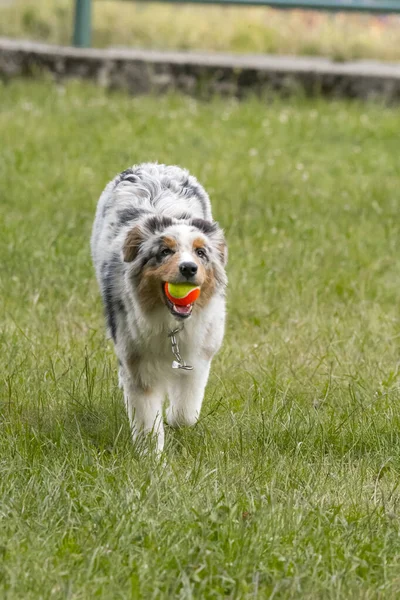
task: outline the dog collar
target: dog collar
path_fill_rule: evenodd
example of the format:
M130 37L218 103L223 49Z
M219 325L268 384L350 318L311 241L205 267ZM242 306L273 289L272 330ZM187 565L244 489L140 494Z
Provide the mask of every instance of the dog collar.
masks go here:
M194 369L194 367L190 365L186 364L186 363L182 358L180 353L177 339L177 335L185 328L183 322L180 326L169 332L168 336L171 340L171 349L174 356L176 360L172 361L172 369L180 369L190 371Z

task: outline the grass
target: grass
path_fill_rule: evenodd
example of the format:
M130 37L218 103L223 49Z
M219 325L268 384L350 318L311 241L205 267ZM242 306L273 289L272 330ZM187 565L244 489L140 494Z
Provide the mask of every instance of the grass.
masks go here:
M179 96L132 98L78 83L62 87L44 82L13 82L0 90L1 296L2 390L0 400L0 596L5 599L170 598L306 598L398 598L400 592L399 479L400 474L399 315L399 216L398 109L377 105L300 99L238 102L216 99L207 104ZM102 310L89 255L89 238L96 201L105 183L119 171L141 159L183 164L195 173L211 193L216 217L225 228L230 249L229 317L224 347L214 362L201 420L195 428L167 433L166 452L159 463L151 456L139 459L132 448L110 343L105 340Z
M97 47L118 46L128 46L163 49L200 50L328 56L339 61L355 58L378 58L386 60L400 60L400 16L375 16L344 13L332 14L320 12L282 11L265 8L226 7L124 2L115 0L93 0L93 45ZM0 35L29 38L53 43L71 44L74 0L0 0Z

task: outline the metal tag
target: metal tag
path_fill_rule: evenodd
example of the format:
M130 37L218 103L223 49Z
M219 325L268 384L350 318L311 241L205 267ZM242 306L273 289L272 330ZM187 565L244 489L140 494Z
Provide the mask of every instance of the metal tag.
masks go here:
M172 369L179 369L191 371L194 367L185 363L180 354L178 343L176 336L183 328L183 324L181 327L177 328L169 333L168 335L171 339L171 349L174 356L176 360L172 361Z

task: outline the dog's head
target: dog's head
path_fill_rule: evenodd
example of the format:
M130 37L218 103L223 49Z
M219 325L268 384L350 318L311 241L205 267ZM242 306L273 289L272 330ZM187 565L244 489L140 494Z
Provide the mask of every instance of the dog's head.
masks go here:
M123 258L126 263L130 263L129 276L131 283L136 290L138 299L143 310L148 313L163 306L175 317L179 319L189 318L195 305L195 311L205 306L215 293L222 292L227 283L225 269L227 258L227 248L223 233L217 223L200 219L178 220L163 216L153 215L139 223L128 232L123 249ZM201 290L200 296L194 305L183 307L175 306L165 295L164 287L166 282L173 283L185 282L200 286Z

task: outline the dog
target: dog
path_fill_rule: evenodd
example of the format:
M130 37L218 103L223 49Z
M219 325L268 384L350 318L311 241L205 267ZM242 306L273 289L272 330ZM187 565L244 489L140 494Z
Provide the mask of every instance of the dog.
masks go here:
M163 403L167 396L170 404L166 411L166 421L172 427L195 425L199 417L212 359L221 346L224 334L226 308L225 304L227 247L223 231L213 219L209 197L204 189L188 171L179 167L152 163L143 163L123 171L107 185L99 199L91 239L92 257L103 302L108 332L113 341L119 364L119 378L134 440L142 440L150 434L159 453L164 448ZM200 298L188 306L176 306L165 294L165 283L184 283L200 286Z

